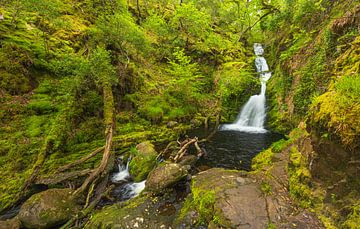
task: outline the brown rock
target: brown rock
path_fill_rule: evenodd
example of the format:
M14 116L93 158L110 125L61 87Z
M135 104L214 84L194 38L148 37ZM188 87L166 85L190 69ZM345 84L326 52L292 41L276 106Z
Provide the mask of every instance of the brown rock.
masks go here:
M80 208L80 207L73 198L72 194L73 190L69 189L50 189L43 192L38 193L30 197L22 206L18 215L19 219L23 225L27 228L51 228L60 225L64 223L72 217Z
M172 163L168 164L165 164L158 167L152 171L150 173L147 179L146 184L146 189L153 192L157 193L162 191L164 189L171 186L182 179L186 177L188 174L187 170L185 168L178 164Z

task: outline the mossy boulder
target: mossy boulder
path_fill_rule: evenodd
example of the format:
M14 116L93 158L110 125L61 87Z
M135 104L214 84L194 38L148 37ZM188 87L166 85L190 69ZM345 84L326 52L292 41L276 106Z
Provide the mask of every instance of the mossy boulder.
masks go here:
M174 163L170 163L168 164L164 164L158 167L152 171L151 172L148 177L146 183L146 188L147 190L155 193L159 193L160 192L164 189L171 186L182 179L186 177L188 174L187 170L182 166L178 164Z
M175 215L162 214L161 208L170 200L158 198L150 198L146 196L139 196L135 198L123 203L119 203L109 206L107 206L102 209L98 211L93 213L89 221L85 226L86 229L111 228L172 228L172 224L174 220Z
M75 200L72 195L73 189L50 189L43 192L34 195L29 198L21 207L20 211L18 215L19 219L23 225L27 228L51 228L60 225L64 223L72 217L76 212L80 210L80 207Z
M153 144L152 144L148 141L141 143L137 145L135 150L132 151L133 157L129 165L129 169L130 173L135 181L135 182L139 182L145 179L151 170L155 167L156 163L156 158L158 154L155 149Z

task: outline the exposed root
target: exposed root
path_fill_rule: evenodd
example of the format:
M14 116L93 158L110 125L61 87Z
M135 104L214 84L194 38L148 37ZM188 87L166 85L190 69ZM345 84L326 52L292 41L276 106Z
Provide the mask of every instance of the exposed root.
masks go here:
M91 173L93 171L89 169L84 169L86 170L75 171L63 173L58 173L53 175L49 177L39 178L35 181L35 184L39 184L52 185L61 183L66 181L69 180L77 178L82 177Z
M57 169L57 172L62 172L67 170L77 165L81 164L86 161L95 156L99 153L104 150L105 146L104 146L97 149L88 155L78 160L63 166Z

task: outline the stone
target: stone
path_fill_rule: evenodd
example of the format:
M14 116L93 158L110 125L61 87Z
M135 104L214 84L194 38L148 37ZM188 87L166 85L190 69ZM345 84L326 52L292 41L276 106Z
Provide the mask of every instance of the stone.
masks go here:
M133 178L135 182L140 182L146 179L146 178L149 173L156 165L156 159L158 154L155 149L154 145L152 144L148 141L138 144L136 147L137 152L136 153L133 157L129 165L129 171Z
M64 223L69 220L72 216L78 212L81 208L74 199L72 195L73 189L51 189L35 194L32 196L22 205L18 216L23 226L27 228L50 228L55 227Z
M233 170L229 170L217 168L213 168L208 170L201 172L194 176L191 188L193 192L197 193L197 197L190 196L187 201L194 201L184 219L185 224L192 224L189 226L195 226L202 216L202 220L207 220L209 224L209 228L267 228L268 220L266 208L266 203L258 184L253 182L252 179L247 174L244 176L244 172ZM206 199L202 200L201 198L206 198L206 194L212 192L215 194L211 204L214 210L213 215L209 216L206 212L202 213L198 203L205 203ZM194 210L199 212L197 214L193 214ZM209 198L206 203L210 205ZM211 220L215 217L216 221ZM192 221L188 219L192 217ZM192 214L195 218L191 216Z
M187 155L183 157L182 157L180 161L179 162L180 165L185 165L194 166L198 159L197 156L193 155Z
M172 185L186 177L188 174L187 170L182 166L178 164L174 163L168 163L170 164L165 164L158 167L152 171L150 173L147 179L146 184L146 190L156 193L160 193L161 192L166 188L172 186Z
M0 229L20 229L21 227L21 223L19 219L17 218L19 217L17 217L4 221L0 221Z

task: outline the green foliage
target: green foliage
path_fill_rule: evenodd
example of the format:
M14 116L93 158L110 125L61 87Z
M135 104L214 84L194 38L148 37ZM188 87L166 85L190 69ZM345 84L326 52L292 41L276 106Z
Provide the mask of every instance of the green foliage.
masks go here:
M248 99L252 95L259 92L260 90L259 80L254 76L254 71L251 71L246 63L240 62L231 62L224 64L222 69L218 72L215 80L217 81L217 95L222 103L222 106L229 109L226 113L233 115L238 113L239 109Z
M352 211L348 216L346 220L343 224L342 226L345 228L353 229L358 228L358 227L360 224L360 206L359 204L352 206Z
M272 148L266 149L268 150L263 151L255 156L252 160L252 165L251 163L252 170L256 171L260 171L272 165L273 162L272 161L274 153L271 149Z
M125 52L125 54L132 55L136 54L138 51L147 52L150 48L147 40L144 33L135 23L133 19L130 14L124 13L115 13L113 16L105 15L101 17L97 20L96 27L92 28L92 33L96 42L108 46L112 46L114 49Z
M342 77L339 81L336 82L335 86L335 90L340 94L348 99L349 99L355 102L360 100L360 74L355 74L357 75L350 76L346 76Z

